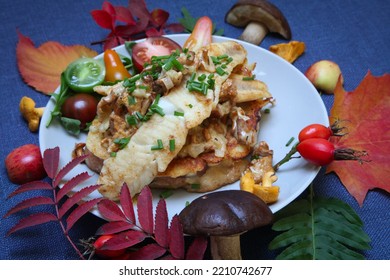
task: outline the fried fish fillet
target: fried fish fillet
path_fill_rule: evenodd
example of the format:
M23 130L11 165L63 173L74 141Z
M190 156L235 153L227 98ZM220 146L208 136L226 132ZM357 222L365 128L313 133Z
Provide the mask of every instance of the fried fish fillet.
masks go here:
M206 95L189 91L186 86L191 73L186 75L178 86L172 88L168 94L160 98L159 106L163 107L165 115L154 114L149 121L143 123L131 137L126 146L116 152L115 157L104 155L104 162L97 183L101 185L99 190L103 196L114 200L118 199L119 193L123 183L127 184L133 197L140 192L144 186L150 184L159 172L164 172L170 163L177 155L186 142L187 135L189 130L201 124L211 113L218 103L221 86L236 66L242 64L246 58L246 50L238 43L231 41L220 43L213 43L201 49L196 55L200 65L196 70L196 76L214 74L215 80L214 90L208 90ZM94 146L89 140L98 138L97 134L102 134L105 127L108 129L109 124L101 125L108 120L104 119L92 124L87 140L87 148L95 155ZM231 60L224 69L224 74L220 75L216 73L217 68L212 62L211 57L218 57L226 54ZM173 138L175 142L175 150L169 150L169 143ZM175 111L184 112L183 116L174 116ZM160 142L162 149L152 149Z

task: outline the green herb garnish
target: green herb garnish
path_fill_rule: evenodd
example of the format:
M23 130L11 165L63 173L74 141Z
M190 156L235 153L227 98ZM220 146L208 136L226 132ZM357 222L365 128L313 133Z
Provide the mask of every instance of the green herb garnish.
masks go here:
M158 139L157 141L157 145L151 147L151 150L159 150L163 149L163 143L161 139Z
M118 138L114 139L114 141L113 142L118 145L119 145L119 149L121 149L125 148L128 143L129 143L130 139L130 137L126 137L122 138Z

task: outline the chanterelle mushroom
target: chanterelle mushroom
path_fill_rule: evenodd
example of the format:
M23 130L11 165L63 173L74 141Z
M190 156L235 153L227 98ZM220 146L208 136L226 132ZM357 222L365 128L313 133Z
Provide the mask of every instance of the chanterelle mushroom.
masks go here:
M210 248L213 259L242 259L241 255L240 234L252 229L266 225L272 222L273 218L273 214L267 204L255 195L246 191L234 190L223 191L206 194L196 199L189 205L183 209L179 215L179 218L183 226L184 232L191 235L197 236L201 235L210 236Z
M28 124L30 131L34 132L38 130L41 117L42 117L44 111L44 107L38 108L35 107L35 103L34 100L28 97L24 96L21 100L19 106L20 111L25 120L29 123Z
M240 0L226 13L225 21L237 27L246 27L240 37L243 40L254 44L259 45L269 31L278 33L286 39L291 40L291 29L286 19L280 10L273 4L265 0Z

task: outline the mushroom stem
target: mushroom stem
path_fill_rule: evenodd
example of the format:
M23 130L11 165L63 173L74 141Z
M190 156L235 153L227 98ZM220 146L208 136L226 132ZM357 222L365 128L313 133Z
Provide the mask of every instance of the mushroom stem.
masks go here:
M235 235L233 236L210 236L210 246L211 254L214 260L242 260L241 252L240 239L240 235Z
M267 27L263 24L258 22L250 22L246 27L243 32L240 36L239 39L257 45L259 45L269 31Z

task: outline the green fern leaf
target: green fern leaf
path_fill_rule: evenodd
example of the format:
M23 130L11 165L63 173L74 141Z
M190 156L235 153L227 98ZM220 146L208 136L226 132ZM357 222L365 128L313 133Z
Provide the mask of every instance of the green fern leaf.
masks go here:
M279 249L283 249L276 259L317 259L315 260L347 259L351 260L358 259L364 259L363 255L356 251L369 249L370 238L362 229L363 223L352 207L342 201L332 198L328 199L322 198L314 198L311 193L307 199L302 199L292 203L284 209L276 214L276 221L273 226L272 229L281 233L272 240L269 245L269 249L274 250Z

